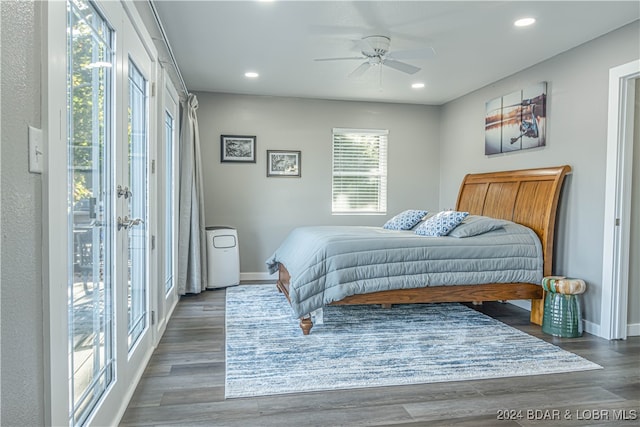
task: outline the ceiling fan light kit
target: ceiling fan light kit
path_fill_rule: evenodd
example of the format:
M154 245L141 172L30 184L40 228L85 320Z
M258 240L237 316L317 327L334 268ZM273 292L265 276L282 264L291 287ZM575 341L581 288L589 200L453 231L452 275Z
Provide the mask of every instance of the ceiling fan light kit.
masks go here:
M362 54L368 57L380 57L385 55L389 50L390 42L390 38L385 36L373 35L375 36L368 36L361 39L360 43Z

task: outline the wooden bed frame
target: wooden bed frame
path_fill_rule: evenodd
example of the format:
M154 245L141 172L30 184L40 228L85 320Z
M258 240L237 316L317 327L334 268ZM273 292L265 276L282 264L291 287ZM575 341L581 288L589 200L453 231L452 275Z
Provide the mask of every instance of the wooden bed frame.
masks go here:
M557 206L562 185L565 175L571 172L570 166L566 166L472 174L466 175L461 185L457 200L456 210L508 220L522 224L534 230L540 239L543 253L543 276L552 275L554 236ZM338 305L377 304L389 307L394 304L447 302L473 302L530 299L532 304L531 322L540 325L542 321L544 293L539 283L494 283L490 284L443 286L435 286L411 289L390 290L349 296L330 305ZM277 287L290 301L289 292L290 276L284 265L280 264ZM308 335L313 325L310 315L300 319L300 325L304 334Z

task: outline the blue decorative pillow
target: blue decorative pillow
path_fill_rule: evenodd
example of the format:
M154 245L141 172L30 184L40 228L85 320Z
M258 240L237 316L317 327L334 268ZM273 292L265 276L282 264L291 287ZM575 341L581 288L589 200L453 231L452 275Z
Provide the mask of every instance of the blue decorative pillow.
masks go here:
M428 211L424 210L406 210L395 216L385 223L383 227L384 229L393 230L409 230L413 228L417 224L427 215Z
M468 212L450 211L442 211L428 219L418 226L415 231L416 234L424 236L445 236L459 224L468 216Z

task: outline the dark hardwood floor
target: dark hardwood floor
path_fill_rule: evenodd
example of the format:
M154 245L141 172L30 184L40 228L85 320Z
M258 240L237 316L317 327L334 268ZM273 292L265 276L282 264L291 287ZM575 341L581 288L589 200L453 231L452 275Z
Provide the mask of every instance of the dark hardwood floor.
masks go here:
M607 341L588 334L573 339L552 337L542 333L540 327L530 324L528 312L509 304L487 303L475 308L512 326L578 354L604 367L600 370L548 375L390 387L344 390L224 400L225 362L225 290L213 290L194 296L182 297L121 421L121 426L149 426L158 425L189 426L337 426L386 425L421 426L427 425L494 426L564 425L569 426L640 425L640 336L623 341Z

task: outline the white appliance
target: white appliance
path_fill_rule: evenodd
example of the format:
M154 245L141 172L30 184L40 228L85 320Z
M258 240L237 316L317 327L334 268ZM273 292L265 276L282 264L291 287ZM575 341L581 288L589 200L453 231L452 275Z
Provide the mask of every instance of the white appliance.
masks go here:
M211 226L206 228L208 271L208 279L207 288L219 288L236 285L240 283L239 260L239 252L237 234L236 228L225 226Z

